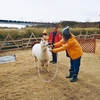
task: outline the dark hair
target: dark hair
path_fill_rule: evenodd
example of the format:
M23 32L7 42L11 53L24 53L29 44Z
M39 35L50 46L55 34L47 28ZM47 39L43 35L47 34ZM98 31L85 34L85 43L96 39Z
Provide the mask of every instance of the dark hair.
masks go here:
M65 41L69 39L70 37L71 39L71 34L62 34L64 38Z
M54 27L57 28L59 27L57 25L53 25L53 29Z

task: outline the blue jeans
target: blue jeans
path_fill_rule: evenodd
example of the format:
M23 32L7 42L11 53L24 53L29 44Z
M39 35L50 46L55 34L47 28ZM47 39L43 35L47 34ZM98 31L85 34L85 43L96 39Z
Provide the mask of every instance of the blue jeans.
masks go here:
M73 74L78 74L80 66L81 58L80 56L80 58L73 60L70 58L70 63L71 67L70 65L70 71L73 71Z
M52 61L57 62L57 53L53 53L52 51Z

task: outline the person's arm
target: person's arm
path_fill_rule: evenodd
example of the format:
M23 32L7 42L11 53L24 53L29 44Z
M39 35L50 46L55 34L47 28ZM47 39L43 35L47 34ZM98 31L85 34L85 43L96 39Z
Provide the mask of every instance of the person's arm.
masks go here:
M58 42L54 44L55 49L56 48L61 47L64 42L63 39Z
M53 49L52 48L52 52L56 52L54 53L66 50L67 46L67 44L64 44L63 46Z
M66 50L67 50L69 47L70 49L73 44L73 42L69 42L71 43L66 43L64 44L60 47L52 49L52 52L56 52L54 53L58 52Z

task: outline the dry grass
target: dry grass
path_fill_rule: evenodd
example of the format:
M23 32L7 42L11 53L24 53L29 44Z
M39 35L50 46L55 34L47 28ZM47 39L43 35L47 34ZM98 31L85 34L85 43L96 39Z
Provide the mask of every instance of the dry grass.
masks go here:
M12 51L1 53L0 56L14 54L16 55L17 61L12 63L2 64L0 66L0 100L100 100L100 58L96 55L92 53L84 53L83 57L82 58L82 62L80 70L78 82L70 83L70 79L65 79L66 75L68 75L69 65L69 59L65 57L65 52L60 52L58 57L59 63L58 61L59 68L58 73L56 77L53 81L49 83L45 83L40 80L38 74L37 69L33 67L33 62L31 54L31 50L20 50L16 51ZM48 76L47 73L41 73L45 78L47 77L49 78L55 74L51 72ZM55 69L56 65L50 65L51 70L52 69Z

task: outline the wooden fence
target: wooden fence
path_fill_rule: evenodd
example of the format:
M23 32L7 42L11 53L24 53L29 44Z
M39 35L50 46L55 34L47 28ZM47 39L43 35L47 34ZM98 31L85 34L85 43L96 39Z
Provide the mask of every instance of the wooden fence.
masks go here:
M5 51L13 50L24 49L31 47L32 42L36 41L40 41L41 38L36 38L34 34L32 33L30 37L28 38L23 38L20 40L13 40L13 38L8 34L5 39L4 41L0 41L0 52Z
M89 34L87 30L86 34L82 34L81 30L79 34L79 35L76 36L76 38L81 39L79 38L84 39L100 39L100 34L98 34L95 30L94 34Z
M22 48L25 49L31 47L32 43L32 42L36 41L40 41L41 38L40 37L36 38L34 34L32 33L30 37L28 38L22 38Z
M84 36L81 31L80 34L76 36L77 41L78 41L82 48L84 52L86 52L95 53L95 52L99 54L100 54L100 47L97 45L100 43L100 33L99 35L96 31L94 34L90 34L89 35L88 30ZM98 40L97 41L97 39L98 39ZM98 46L98 49L97 47Z
M30 37L28 38L23 38L20 40L13 40L13 38L8 34L5 39L4 41L0 41L0 52L5 51L13 50L20 49L26 49L30 47L31 47L32 42L36 41L40 41L41 38L39 37L40 38L36 38L34 34L32 33ZM98 39L92 38L80 38L78 35L76 38L79 43L81 46L84 52L89 52L94 53L97 52L95 53L100 54L100 39L96 40ZM100 35L100 33L99 35L98 38Z
M21 40L13 40L13 38L8 34L5 39L4 41L0 41L0 51L4 51L13 50L16 48L16 49L20 49L20 48L22 45L21 46L22 42Z

